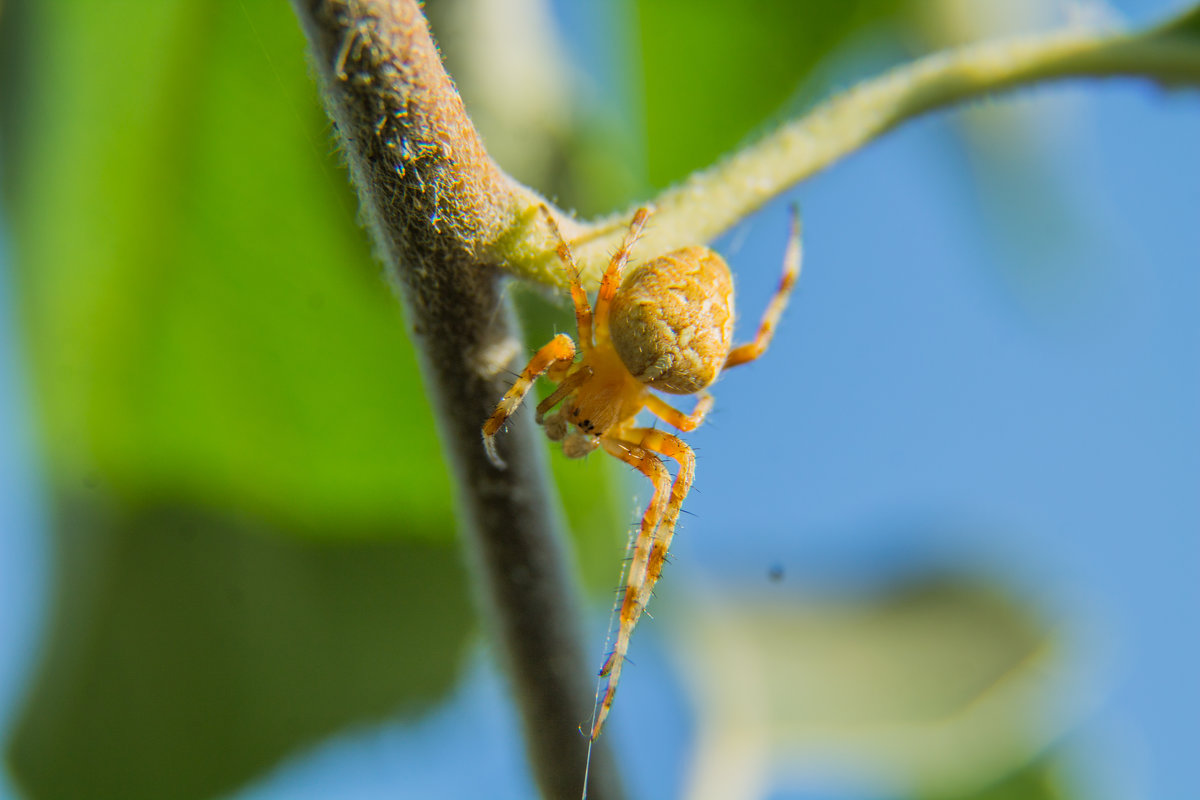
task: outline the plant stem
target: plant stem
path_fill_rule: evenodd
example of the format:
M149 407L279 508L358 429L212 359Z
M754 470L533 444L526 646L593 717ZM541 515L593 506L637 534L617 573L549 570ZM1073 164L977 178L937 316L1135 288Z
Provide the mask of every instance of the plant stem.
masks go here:
M514 687L533 773L544 798L577 798L581 792L587 743L578 726L590 717L594 694L580 642L576 600L559 535L560 515L549 497L544 454L528 415L514 416L501 443L508 470L496 470L486 458L479 429L507 388L506 368L522 349L511 309L502 297L495 242L518 224L518 213L538 199L501 172L486 154L441 63L416 0L292 0L309 40L328 111L335 123L368 226L405 307L456 487L464 542L477 584L479 604ZM621 797L615 767L608 749L600 745L592 755L590 796L599 800Z
M1068 31L1038 34L972 45L926 57L901 66L834 97L799 119L784 124L772 133L642 204L658 209L639 244L639 252L653 254L710 241L774 197L913 117L1004 91L1067 78L1141 77L1166 86L1200 86L1200 7L1195 7L1165 24L1139 32ZM572 245L586 283L598 280L609 255L618 247L632 212L623 212L581 228ZM551 240L533 231L503 253L513 273L542 284L565 286L566 280L556 263Z

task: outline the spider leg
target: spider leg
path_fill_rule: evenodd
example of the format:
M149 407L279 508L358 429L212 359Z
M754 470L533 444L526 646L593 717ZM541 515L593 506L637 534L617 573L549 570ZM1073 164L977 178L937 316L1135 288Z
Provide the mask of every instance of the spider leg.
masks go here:
M558 243L556 251L560 259L566 266L571 296L575 311L580 349L585 353L594 345L593 332L593 317L586 293L582 287L579 270L571 250L562 234L555 218L547 206L543 204L540 208L548 223Z
M644 608L644 600L648 595L643 589L646 581L655 535L664 514L670 482L670 474L657 456L634 442L610 437L602 437L601 444L608 453L626 462L650 478L654 486L653 496L642 518L638 535L635 542L633 559L630 564L620 609L618 634L613 649L600 672L601 677L607 677L605 693L592 728L591 736L593 740L598 737L611 708L628 648L631 633Z
M639 599L639 607L644 609L662 572L683 502L693 482L695 469L695 456L691 448L675 435L656 429L641 428L628 431L630 441L637 441L641 448L675 459L679 467L662 520L652 544L645 580L641 588L642 595Z
M547 412L575 391L579 386L593 375L593 369L588 366L581 366L580 368L566 376L555 390L540 402L536 408L536 422L541 425Z
M484 445L490 461L500 470L506 466L496 450L495 436L509 416L516 411L536 379L551 368L572 362L575 356L575 346L571 338L564 334L560 334L536 352L514 384L500 401L494 413L483 425L482 433Z
M786 306L793 287L800 274L802 258L801 237L801 224L798 210L793 205L788 243L785 253L783 274L778 288L768 305L755 338L752 342L733 348L726 360L724 368L736 366L755 360L765 352L773 337L775 329Z
M692 431L700 425L713 405L713 396L707 392L702 392L693 411L689 414L680 411L667 403L656 395L647 394L646 407L653 414L674 427L684 432Z
M611 303L621 284L622 272L651 212L649 208L642 207L636 212L620 247L613 256L602 278L595 306L595 326L598 340L608 340L608 321Z

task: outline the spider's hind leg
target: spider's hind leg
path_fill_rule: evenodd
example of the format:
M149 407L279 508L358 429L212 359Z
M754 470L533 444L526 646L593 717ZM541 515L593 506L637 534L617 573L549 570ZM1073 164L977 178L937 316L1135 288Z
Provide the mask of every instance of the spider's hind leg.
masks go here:
M663 519L653 540L646 573L639 600L640 608L644 609L663 570L684 500L690 490L694 478L695 468L694 451L682 440L670 433L656 429L641 428L629 431L630 439L639 443L641 447L677 461L679 469L671 489L670 497L664 510Z
M673 516L671 508L683 500L671 486L671 477L662 461L652 450L657 440L648 429L635 429L627 432L628 438L602 437L601 444L607 452L631 465L647 476L654 484L654 493L641 521L621 598L618 630L613 649L600 672L607 680L604 695L592 727L591 739L597 738L611 709L633 630L645 609L653 583L650 575L661 571L661 565L656 567L656 553L661 543L659 533ZM671 434L662 434L672 439Z
M604 438L601 442L608 452L635 466L654 482L654 496L642 520L621 604L618 633L614 647L600 673L608 679L604 696L591 733L592 740L598 737L611 707L633 630L644 612L655 585L662 572L682 504L691 486L694 476L695 459L692 449L676 436L656 429L639 428L626 431L622 440ZM679 465L679 471L673 483L658 454L675 459Z

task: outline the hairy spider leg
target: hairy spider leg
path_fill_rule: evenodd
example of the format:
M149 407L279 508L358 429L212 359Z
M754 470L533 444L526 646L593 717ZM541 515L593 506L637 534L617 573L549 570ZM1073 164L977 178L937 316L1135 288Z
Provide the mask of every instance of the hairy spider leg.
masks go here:
M540 208L548 223L558 243L556 250L558 256L566 267L572 301L575 311L580 351L586 353L594 346L593 329L593 315L586 293L581 284L580 273L572 252L561 232L556 220L547 206L543 204Z
M509 416L516 411L536 379L551 368L564 363L568 365L575 359L575 345L571 338L564 334L559 334L537 351L513 385L501 400L492 416L485 422L482 432L484 445L489 459L493 465L500 469L505 467L504 461L500 458L495 445L495 436Z
M636 468L650 479L654 487L653 496L642 518L634 547L634 555L629 567L623 592L617 640L599 674L607 679L605 693L592 727L590 737L593 741L598 737L611 708L628 648L632 625L626 624L626 618L639 601L641 594L640 588L645 582L654 536L666 507L671 478L669 473L658 456L632 441L606 436L600 440L606 452ZM634 620L641 615L641 608L637 608Z
M599 736L612 705L633 631L644 612L663 567L682 505L694 478L695 460L693 451L678 436L655 429L637 428L623 432L627 439L602 441L607 451L615 454L613 444L630 453L645 452L644 460L653 459L657 466L653 480L655 484L655 500L661 503L670 477L656 453L673 458L679 463L679 471L670 490L669 499L657 524L648 524L651 512L648 508L637 538L620 609L618 631L614 647L599 674L607 679L605 692L590 735L593 740Z
M678 463L679 468L663 518L652 546L644 584L640 589L639 608L644 609L662 572L684 500L690 489L695 475L695 455L691 447L674 435L657 429L633 429L629 434L636 434L641 438L635 439L642 447L658 454L672 458ZM628 622L630 633L637 621L635 617Z
M568 374L554 391L540 402L536 408L536 422L541 426L548 411L574 393L576 389L593 375L593 371L591 367L581 363L578 368Z
M651 212L648 208L642 207L636 212L620 247L613 256L602 278L594 310L597 342L609 340L608 322L612 300L620 287L623 270Z
M683 432L689 432L695 429L701 424L713 405L714 399L710 393L702 391L692 412L687 414L675 408L657 396L652 394L647 395L645 407L653 414L669 424Z
M734 348L727 358L723 368L728 368L750 362L760 357L767 349L772 339L779 320L787 305L790 294L800 274L802 259L801 236L801 224L798 210L794 205L791 210L791 221L788 244L785 253L783 274L778 288L768 305L755 338L752 342Z

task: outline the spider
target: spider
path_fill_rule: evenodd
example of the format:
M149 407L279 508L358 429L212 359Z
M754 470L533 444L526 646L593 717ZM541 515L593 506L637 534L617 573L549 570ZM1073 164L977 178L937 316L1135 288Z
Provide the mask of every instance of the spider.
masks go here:
M594 310L583 288L574 255L546 206L541 210L558 242L557 253L566 268L576 319L579 349L567 334L559 334L537 351L481 430L486 451L496 468L505 467L496 450L495 435L519 406L535 381L542 374L559 385L536 407L536 419L551 440L562 441L565 456L576 459L600 448L644 474L653 484L653 495L642 517L620 603L619 624L614 646L599 674L608 683L589 736L596 740L611 709L630 638L664 566L681 507L694 479L695 457L691 448L671 432L635 425L635 417L644 409L684 433L699 426L714 403L707 389L724 369L754 361L766 351L801 268L799 214L793 209L782 278L752 342L731 348L734 325L733 281L728 267L720 255L703 246L684 247L622 272L651 212L647 207L637 210L621 245L603 274ZM692 411L684 414L650 390L677 395L700 394ZM679 466L673 483L662 457L675 460Z

